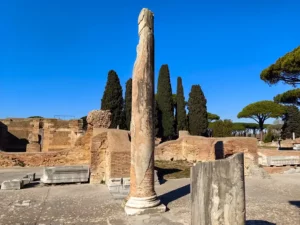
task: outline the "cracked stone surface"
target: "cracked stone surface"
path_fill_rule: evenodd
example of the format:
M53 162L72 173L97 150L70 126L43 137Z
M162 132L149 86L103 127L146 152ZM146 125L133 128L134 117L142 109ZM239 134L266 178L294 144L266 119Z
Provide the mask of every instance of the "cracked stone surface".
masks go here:
M126 216L122 207L123 199L114 199L105 185L98 185L94 184L43 186L39 185L19 190L0 190L0 225L67 225L71 224L80 225L84 224L91 225L144 225L190 225L190 210L189 179L179 179L175 180L170 180L163 184L156 187L156 192L169 209L166 213L137 216ZM271 179L251 178L246 178L246 197L247 225L293 225L300 224L300 174L283 174L279 175L271 175ZM3 174L3 169L0 169L0 181ZM13 173L5 176L11 180Z

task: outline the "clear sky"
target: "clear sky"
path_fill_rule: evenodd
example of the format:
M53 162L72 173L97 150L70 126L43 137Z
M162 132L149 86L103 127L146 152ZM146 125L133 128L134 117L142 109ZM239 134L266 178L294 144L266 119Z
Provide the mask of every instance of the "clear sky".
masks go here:
M137 28L138 13L145 6L155 13L155 76L156 83L159 69L162 64L169 64L173 93L176 93L176 76L182 76L186 99L193 84L200 84L207 99L208 111L220 115L222 119L231 119L238 122L236 115L247 104L261 100L272 100L275 95L292 88L282 84L270 87L260 79L260 72L278 58L299 45L300 2L296 0L212 0L208 1L194 0L153 0L149 1L123 0L113 1L93 0L2 0L0 6L0 118L11 117L26 117L36 115L51 117L55 115L71 115L77 117L85 116L90 110L99 109L109 69L114 69L120 78L125 93L125 81L131 77L136 54L136 46L138 41Z

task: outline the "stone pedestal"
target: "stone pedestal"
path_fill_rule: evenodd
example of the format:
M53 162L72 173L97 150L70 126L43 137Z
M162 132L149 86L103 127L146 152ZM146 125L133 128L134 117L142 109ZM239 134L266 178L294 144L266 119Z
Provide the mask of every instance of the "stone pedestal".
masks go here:
M154 113L154 17L152 12L146 8L141 10L138 20L138 31L140 39L137 48L137 57L134 66L132 84L132 106L131 129L131 159L130 182L130 191L129 198L125 206L125 211L127 215L135 215L154 212L161 212L166 210L165 206L161 204L155 193L154 186L154 119L153 121Z

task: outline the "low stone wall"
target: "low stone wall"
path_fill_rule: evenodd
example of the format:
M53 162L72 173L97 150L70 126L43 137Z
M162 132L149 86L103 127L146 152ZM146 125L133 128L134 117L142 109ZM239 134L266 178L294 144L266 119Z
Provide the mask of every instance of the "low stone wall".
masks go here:
M66 150L50 153L10 153L0 152L0 167L12 167L16 166L27 167L54 166L65 165L84 165L90 163L89 158L89 154L81 151L78 149Z
M63 150L59 151L51 152L20 152L16 153L0 152L0 167L6 167L21 166L30 167L49 166L72 165L90 165L90 145L91 135L92 131L87 131L83 136L79 138L72 149Z
M257 158L257 141L255 138L241 137L215 138L209 138L197 136L184 136L173 141L169 141L161 144L156 147L155 152L155 160L177 160L200 161L209 161L224 158L239 152L242 152L251 154Z

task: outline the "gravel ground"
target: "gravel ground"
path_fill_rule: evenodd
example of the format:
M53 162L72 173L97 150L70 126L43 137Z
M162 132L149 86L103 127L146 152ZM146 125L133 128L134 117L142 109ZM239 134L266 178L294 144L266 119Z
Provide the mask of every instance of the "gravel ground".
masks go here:
M161 185L156 187L157 192L160 196L163 203L166 204L169 210L165 213L156 215L148 215L133 217L126 217L122 205L123 201L113 199L105 185L82 184L49 186L43 186L39 185L32 187L16 191L0 191L0 225L21 224L38 225L79 224L128 225L190 225L190 194L189 179L177 179L175 180L170 180ZM300 174L281 174L279 175L271 175L271 179L251 178L246 178L246 196L247 218L247 225L300 225ZM0 169L0 180L6 179L20 174L19 169ZM36 173L39 169L34 169ZM26 173L31 171L26 170Z

